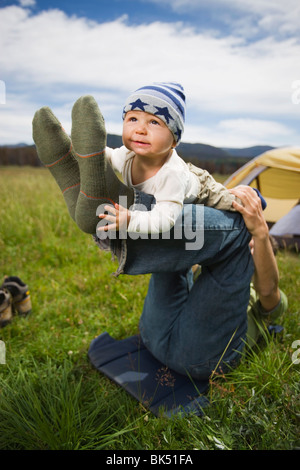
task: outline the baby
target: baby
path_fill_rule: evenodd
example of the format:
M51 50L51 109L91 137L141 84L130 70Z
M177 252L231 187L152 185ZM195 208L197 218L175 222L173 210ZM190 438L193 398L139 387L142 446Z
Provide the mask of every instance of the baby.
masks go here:
M184 128L185 112L185 94L181 85L173 83L156 83L140 88L127 98L123 112L123 147L116 149L106 147L106 133L104 120L96 102L92 96L84 96L78 99L72 108L72 122L71 139L65 132L60 123L48 107L44 107L36 112L33 121L33 136L39 157L55 178L62 192L70 214L82 231L93 234L101 235L101 231L122 230L139 233L159 233L168 231L173 227L185 203L202 204L225 210L234 210L231 203L235 198L224 186L216 182L208 172L183 161L178 155L175 148L180 142ZM156 201L151 211L135 210L135 189L155 196ZM121 173L124 183L117 177L114 169ZM99 206L102 210L98 217L96 213Z
M184 91L181 85L174 83L156 83L136 90L126 101L123 112L123 147L114 150L107 147L105 151L106 157L113 168L121 173L126 185L146 193L154 195L156 202L151 211L129 210L119 206L104 206L109 215L102 214L98 216L111 223L97 229L103 231L125 229L129 232L142 233L159 233L169 231L180 214L185 203L200 203L220 209L233 210L232 203L234 196L222 185L216 182L209 173L183 161L178 155L175 148L180 142L184 130L185 110L185 98Z

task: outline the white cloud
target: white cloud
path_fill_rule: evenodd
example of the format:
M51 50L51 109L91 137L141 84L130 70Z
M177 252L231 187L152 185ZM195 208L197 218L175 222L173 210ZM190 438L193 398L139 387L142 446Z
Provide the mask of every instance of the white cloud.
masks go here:
M185 133L186 140L193 143L199 142L213 145L219 147L234 147L238 148L254 146L258 144L275 146L292 145L294 144L299 146L299 141L296 140L292 129L278 122L255 119L225 119L209 126L187 126Z
M73 102L82 94L91 93L96 97L110 129L119 129L123 103L129 92L146 83L163 80L179 81L184 85L187 96L187 123L185 138L193 132L196 117L201 123L206 116L215 114L223 124L212 128L214 133L218 131L225 135L224 122L235 122L241 136L247 136L246 130L237 119L265 120L279 122L281 118L296 118L300 108L292 104L292 83L299 78L299 66L300 45L293 39L277 40L271 36L251 44L233 35L226 37L217 37L208 32L200 33L180 23L168 23L156 22L146 25L129 25L125 17L113 22L99 23L74 16L68 16L60 10L43 11L34 15L28 9L12 6L1 9L0 22L0 49L5 52L0 56L1 79L5 81L7 93L7 104L0 108L1 141L15 132L15 141L20 139L16 128L28 135L27 141L31 139L31 121L34 110L43 105L50 105L66 127L70 128L70 113ZM277 130L284 140L287 136L283 126ZM217 137L208 132L210 143L214 144ZM13 125L13 114L18 116L18 126ZM233 134L234 128L226 128L227 135ZM262 136L256 126L258 141Z
M35 6L36 2L35 0L19 0L19 2L20 6L26 8L26 7L30 7Z
M230 119L219 122L218 129L225 138L224 143L228 138L230 142L234 142L237 147L254 145L258 142L265 144L277 146L281 145L285 138L287 143L290 137L291 138L293 133L291 129L284 125L275 121L262 120L256 119L239 119Z
M7 93L6 96L6 102L4 105L0 105L0 145L6 144L27 143L31 143L31 123L36 107L36 103L27 99L27 97L20 94L14 95Z
M252 36L262 31L271 33L275 35L282 34L297 34L299 37L299 23L300 5L298 0L261 0L210 0L209 5L210 9L222 13L222 21L231 25L232 31L238 32L243 36ZM177 13L185 13L190 10L196 14L201 12L207 10L207 2L203 0L141 0L151 3L167 6Z

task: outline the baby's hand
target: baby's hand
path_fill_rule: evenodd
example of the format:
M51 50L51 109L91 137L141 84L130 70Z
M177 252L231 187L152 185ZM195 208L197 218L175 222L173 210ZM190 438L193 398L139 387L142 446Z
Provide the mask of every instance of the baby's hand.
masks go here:
M130 211L116 203L114 206L110 205L104 206L105 211L109 212L111 214L99 214L99 218L104 219L110 224L101 226L96 229L102 231L108 231L115 230L117 231L122 230L126 231L130 221Z

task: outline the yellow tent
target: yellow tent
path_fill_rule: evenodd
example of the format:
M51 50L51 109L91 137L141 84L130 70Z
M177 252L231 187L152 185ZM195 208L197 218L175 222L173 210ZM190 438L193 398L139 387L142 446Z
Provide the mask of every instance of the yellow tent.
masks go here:
M290 211L293 207L299 203L300 197L300 148L280 148L265 152L252 160L243 166L227 179L224 184L229 189L241 184L245 184L258 189L266 200L267 204L264 214L267 222L271 225L277 222Z

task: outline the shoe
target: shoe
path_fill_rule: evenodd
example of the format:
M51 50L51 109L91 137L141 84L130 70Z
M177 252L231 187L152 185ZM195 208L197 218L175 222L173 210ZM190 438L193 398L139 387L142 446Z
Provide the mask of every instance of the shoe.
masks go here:
M13 315L12 312L12 300L10 292L4 289L0 289L0 328L5 327L7 324L11 323Z
M32 308L30 293L27 285L21 281L20 277L14 276L6 277L5 278L1 288L5 289L11 293L12 301L13 313L24 316L28 315L31 312Z

